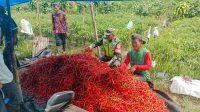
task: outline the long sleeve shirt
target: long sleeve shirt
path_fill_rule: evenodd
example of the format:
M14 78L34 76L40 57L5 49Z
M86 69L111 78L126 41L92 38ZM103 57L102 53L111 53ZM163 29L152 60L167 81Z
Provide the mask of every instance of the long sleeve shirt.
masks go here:
M144 63L144 65L136 65L132 66L137 70L142 71L150 70L152 66L152 61L150 52L147 52L145 56ZM122 68L126 69L128 65L129 65L131 60L130 61L130 57L128 53L127 55L124 62L121 67Z
M52 15L52 21L53 31L56 33L65 33L69 32L68 15L67 17L67 14L65 12L60 10L61 11L56 12L58 13L54 12Z

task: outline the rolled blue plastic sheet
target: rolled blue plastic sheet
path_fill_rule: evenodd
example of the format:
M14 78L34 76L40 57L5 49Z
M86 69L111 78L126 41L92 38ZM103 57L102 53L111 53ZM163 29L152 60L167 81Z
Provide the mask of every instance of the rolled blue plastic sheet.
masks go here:
M7 104L11 101L10 100L9 98L5 98L4 101L5 104Z
M65 0L66 2L69 1L76 1L74 2L78 1L81 2L79 1L88 2L93 2L106 1L132 1L130 0ZM11 6L24 3L33 1L31 0L9 0ZM6 5L6 0L0 0L0 5L5 7ZM62 0L58 0L56 1L60 1Z
M32 1L33 0L9 0L11 6L24 3ZM2 6L6 6L6 0L0 0L0 5Z

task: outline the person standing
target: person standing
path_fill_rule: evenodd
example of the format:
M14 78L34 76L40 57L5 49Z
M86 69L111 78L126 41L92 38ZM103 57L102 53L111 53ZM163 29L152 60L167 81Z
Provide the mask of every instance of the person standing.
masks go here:
M6 98L11 99L7 102L6 107L7 111L10 112L20 112L20 105L22 102L22 96L19 88L13 80L13 76L12 72L8 69L4 62L4 59L2 53L0 53L0 88L5 96ZM0 112L4 112L2 107L3 107L2 105L4 104L3 100L0 100Z
M92 49L95 48L99 46L102 46L104 48L105 54L104 56L100 57L100 61L106 62L109 65L107 66L113 67L117 67L121 66L122 56L121 58L122 49L122 45L119 39L115 36L114 31L114 29L112 28L108 28L105 33L105 37L102 37L98 42L94 43L88 47L90 48L88 49Z
M62 44L62 49L64 53L66 50L66 42L67 34L68 34L70 30L69 31L68 16L66 13L67 12L62 11L60 5L57 3L55 3L54 5L53 3L54 11L52 14L52 19L53 31L55 35L56 40L57 52L58 54L60 51L60 47Z
M141 80L146 82L150 82L150 74L149 70L151 69L152 65L152 60L150 51L149 51L145 48L143 46L146 42L143 40L141 35L137 34L133 35L132 35L131 39L132 43L132 47L134 47L128 52L124 62L121 67L121 68L126 69L129 64L131 65L131 69L130 69L135 76L137 78Z
M9 69L9 70L13 72L12 62L13 60L12 61L12 56L11 51L14 50L14 44L17 44L18 39L17 36L18 31L18 27L14 20L11 17L11 22L10 19L6 13L6 12L3 6L0 6L0 24L1 32L0 39L0 43L3 44L3 38L4 36L4 40L5 46L3 54L4 56L4 60L6 65ZM10 35L10 30L9 23L11 26L12 33ZM11 40L10 38L11 36Z

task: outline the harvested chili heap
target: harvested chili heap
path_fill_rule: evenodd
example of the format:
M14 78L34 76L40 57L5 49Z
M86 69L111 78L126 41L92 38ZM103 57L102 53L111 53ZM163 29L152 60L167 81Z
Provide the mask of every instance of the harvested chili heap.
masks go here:
M155 93L151 90L147 84L136 79L132 74L125 70L118 68L113 69L109 68L106 64L99 62L97 58L88 53L80 53L72 55L53 56L49 58L39 60L35 63L28 69L21 74L21 78L22 88L25 93L30 96L33 96L37 98L50 98L50 96L57 92L63 91L72 90L76 93L73 103L74 104L87 110L90 112L163 112L167 111L166 107L165 102L157 97Z

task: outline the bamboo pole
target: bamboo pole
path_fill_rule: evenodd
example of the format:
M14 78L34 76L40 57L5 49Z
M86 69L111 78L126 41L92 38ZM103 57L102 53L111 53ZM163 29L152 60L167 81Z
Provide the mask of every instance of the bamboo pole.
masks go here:
M36 42L35 44L35 39L34 37L33 42L32 49L33 47L32 53L32 57L34 57L35 53L35 46Z
M42 37L42 30L41 21L40 8L40 0L36 0L37 7L36 5L37 9L37 17L39 30L39 36Z
M37 54L38 44L38 39L36 38L42 37L42 28L41 21L40 8L40 0L36 0L36 5L37 11L36 12L38 24L39 33L39 37L35 37L33 38L33 42L32 49L33 47L32 57L35 56L36 52Z
M151 26L149 26L149 28L147 36L148 40L147 43L151 42L150 41L151 35Z
M11 20L11 15L10 4L10 0L6 0L7 8L8 15L10 23L9 24L9 30L10 28L9 35L9 39L11 42L10 46L8 46L12 49L10 51L11 55L11 59L12 57L11 61L13 77L15 79L13 79L16 83L19 88L20 96L21 98L22 96L22 100L23 100L21 87L19 77L19 75L17 71L17 62L16 57L14 51L14 40L12 36Z
M18 81L19 78L17 74L17 69L16 58L14 52L14 40L12 36L11 20L11 14L10 5L10 1L8 0L6 0L7 8L8 15L9 19L10 22L8 26L10 30L9 31L9 40L11 43L9 47L10 47L10 52L9 50L11 57L8 58L11 58L11 63L12 71L14 80L18 85L19 79Z
M97 32L96 21L95 17L94 12L93 2L90 2L90 9L93 23L94 33L95 38L96 36L96 41L98 41L98 36ZM100 49L101 48L97 47L98 55L100 58Z

